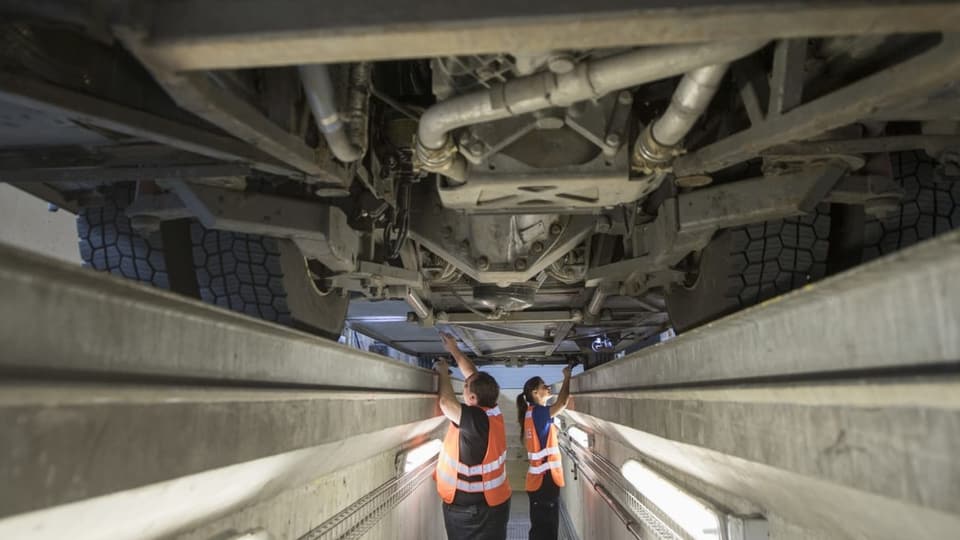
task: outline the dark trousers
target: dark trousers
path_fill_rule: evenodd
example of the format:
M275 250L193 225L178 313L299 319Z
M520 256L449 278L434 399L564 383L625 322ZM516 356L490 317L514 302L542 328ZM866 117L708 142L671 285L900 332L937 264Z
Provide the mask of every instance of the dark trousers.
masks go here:
M507 501L497 506L477 505L463 506L443 503L443 516L448 540L506 540L510 509L510 498Z
M554 483L549 472L545 477L540 489L535 492L528 492L530 507L530 514L531 528L528 536L528 540L557 540L559 525L559 489Z
M529 540L557 540L558 536L559 520L559 498L534 500L534 494L530 494L530 512L531 528L528 536Z

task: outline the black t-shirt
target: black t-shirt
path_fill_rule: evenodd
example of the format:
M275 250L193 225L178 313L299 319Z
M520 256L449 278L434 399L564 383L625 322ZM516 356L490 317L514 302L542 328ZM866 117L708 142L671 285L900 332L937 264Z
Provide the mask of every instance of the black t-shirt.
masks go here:
M459 443L459 461L468 466L481 465L486 454L489 432L489 418L483 408L464 405L461 408ZM486 503L483 493L468 493L457 490L452 504L461 505L482 505ZM458 475L459 479L469 482L478 482L483 480L480 475L474 476Z

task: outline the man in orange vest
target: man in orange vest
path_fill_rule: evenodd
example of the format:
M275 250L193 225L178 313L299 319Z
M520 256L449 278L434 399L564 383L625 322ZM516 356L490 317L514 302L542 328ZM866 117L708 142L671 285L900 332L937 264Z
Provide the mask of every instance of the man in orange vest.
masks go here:
M563 368L563 383L557 400L551 405L546 405L552 393L541 377L533 377L526 382L522 392L517 398L518 418L529 461L525 487L529 497L531 526L528 540L556 540L558 536L559 520L559 489L565 485L557 430L552 419L565 410L569 406L571 366Z
M449 540L505 540L509 518L511 488L507 480L506 463L507 444L504 418L497 404L500 391L498 383L490 374L478 371L473 363L459 350L455 338L448 334L441 333L444 348L453 356L465 379L462 405L457 399L452 386L446 360L441 360L437 363L440 409L451 422L440 453L435 477L438 491L443 502L443 518Z

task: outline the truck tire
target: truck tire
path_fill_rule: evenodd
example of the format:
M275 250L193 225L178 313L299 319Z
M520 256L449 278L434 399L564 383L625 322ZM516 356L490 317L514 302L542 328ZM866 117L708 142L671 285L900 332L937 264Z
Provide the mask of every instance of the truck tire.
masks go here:
M822 278L826 275L831 222L829 215L822 205L816 215L731 229L718 234L701 254L698 275L689 287L677 286L667 294L667 307L676 331L681 332ZM863 226L862 247L859 251L859 262L865 262L896 251L937 235L960 227L960 180L937 176L937 162L922 151L907 151L890 154L893 178L904 188L904 196L895 212L881 218L867 218Z
M193 255L196 266L200 295L204 301L261 319L275 322L333 339L339 337L346 315L349 298L335 290L323 295L310 277L305 259L292 241L239 233L207 229L195 223L191 232L193 243Z
M863 261L868 261L940 234L960 227L960 180L938 177L935 173L937 163L922 151L898 152L890 155L894 178L904 188L904 196L897 211L880 219L867 219L864 231Z
M133 184L116 184L107 195L103 206L83 209L77 214L77 225L80 253L84 266L165 289L171 288L161 238L159 231L143 237L132 228L130 220L124 213L124 208L133 200Z
M666 295L667 309L675 330L679 333L802 286L826 276L830 231L830 207L822 204L814 213L794 218L764 222L720 231L701 253L697 272L686 285L675 285Z
M344 322L349 299L335 292L323 295L309 277L305 260L292 242L253 235L208 230L198 223L182 221L164 222L160 231L144 235L134 230L124 210L134 198L135 184L119 183L111 187L102 206L82 209L77 218L80 253L84 266L179 293L258 318L279 323L332 339L338 338Z

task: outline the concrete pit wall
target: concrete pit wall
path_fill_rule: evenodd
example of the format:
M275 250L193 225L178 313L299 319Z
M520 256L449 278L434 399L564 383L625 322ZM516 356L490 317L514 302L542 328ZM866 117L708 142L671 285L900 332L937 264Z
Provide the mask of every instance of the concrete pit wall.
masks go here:
M230 532L266 531L272 540L301 538L309 531L315 530L334 516L394 477L396 473L396 455L403 450L398 447L381 452L376 455L286 490L268 499L184 533L175 536L182 540L206 540L228 536ZM444 533L440 503L433 480L428 478L412 493L383 515L371 517L374 524L361 538L368 540L400 540L443 539ZM337 538L347 525L317 539ZM360 510L360 514L366 515L370 510Z

